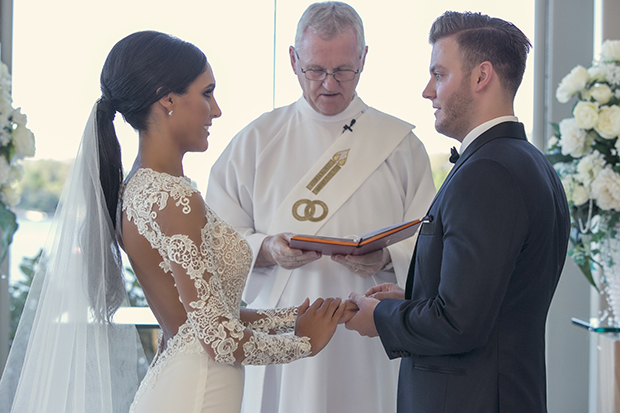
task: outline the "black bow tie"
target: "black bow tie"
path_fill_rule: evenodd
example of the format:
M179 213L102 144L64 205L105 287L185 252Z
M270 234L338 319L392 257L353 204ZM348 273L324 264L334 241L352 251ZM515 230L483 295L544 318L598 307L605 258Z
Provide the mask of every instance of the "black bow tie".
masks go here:
M458 152L455 147L453 147L450 149L451 155L449 161L454 164L455 163L456 163L460 156Z

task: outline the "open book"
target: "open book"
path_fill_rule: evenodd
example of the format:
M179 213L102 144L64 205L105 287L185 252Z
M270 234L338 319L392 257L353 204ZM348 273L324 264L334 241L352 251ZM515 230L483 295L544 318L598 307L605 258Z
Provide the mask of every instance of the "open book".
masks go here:
M413 236L418 229L421 223L428 222L427 217L415 220L398 224L384 228L365 234L358 238L337 238L321 236L303 235L295 235L291 238L290 245L291 248L321 252L324 255L361 255L378 250Z

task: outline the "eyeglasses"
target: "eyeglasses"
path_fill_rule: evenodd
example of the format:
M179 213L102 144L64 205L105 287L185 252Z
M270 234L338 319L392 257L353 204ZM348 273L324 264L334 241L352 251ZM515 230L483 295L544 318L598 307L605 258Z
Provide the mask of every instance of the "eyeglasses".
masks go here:
M305 70L301 67L301 63L298 55L295 49L295 54L300 65L301 72L305 75L306 79L313 81L323 81L329 76L333 76L336 81L340 82L344 82L353 80L360 71L359 67L356 71L350 70L336 70L332 73L330 73L326 70L311 69Z

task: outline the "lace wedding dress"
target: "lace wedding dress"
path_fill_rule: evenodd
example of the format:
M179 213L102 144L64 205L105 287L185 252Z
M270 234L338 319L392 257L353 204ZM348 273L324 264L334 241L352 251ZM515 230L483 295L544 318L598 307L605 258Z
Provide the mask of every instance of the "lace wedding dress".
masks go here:
M125 184L122 194L122 210L162 259L158 266L172 277L172 268L183 268L187 273L182 275L193 282L193 290L189 294L179 287L179 298L187 310L187 320L178 329L176 334L164 344L160 332L159 350L137 392L129 412L196 412L239 413L243 391L243 365L259 365L287 363L311 354L309 339L286 334L293 331L298 308L258 311L262 318L246 326L240 319L240 299L252 261L251 250L245 240L234 229L218 218L204 202L206 223L200 232L200 246L185 233L170 234L164 216L169 218L168 210L178 208L183 215L191 214L191 197L201 197L186 177L177 177L147 169L139 169ZM175 285L182 282L175 272Z

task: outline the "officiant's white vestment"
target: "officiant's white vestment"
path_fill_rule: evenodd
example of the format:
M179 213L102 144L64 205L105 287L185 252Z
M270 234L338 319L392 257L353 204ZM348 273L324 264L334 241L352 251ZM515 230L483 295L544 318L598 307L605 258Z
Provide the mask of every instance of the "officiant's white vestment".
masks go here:
M338 115L328 117L315 112L303 97L291 105L266 113L248 125L233 139L211 170L206 201L221 218L236 228L249 242L256 257L265 236L284 232L312 234L336 237L357 236L394 224L423 217L435 193L428 156L422 144L412 131L413 126L369 107L357 95L347 109ZM389 361L378 338L367 339L341 325L327 347L317 356L286 365L246 368L246 383L244 397L244 413L311 413L352 412L395 413L398 361ZM312 301L319 297L347 297L350 292L362 293L372 286L385 282L404 284L415 241L415 237L389 247L394 268L369 278L362 278L326 257L290 272L277 267L254 268L248 280L244 297L252 308L299 306L307 296Z

